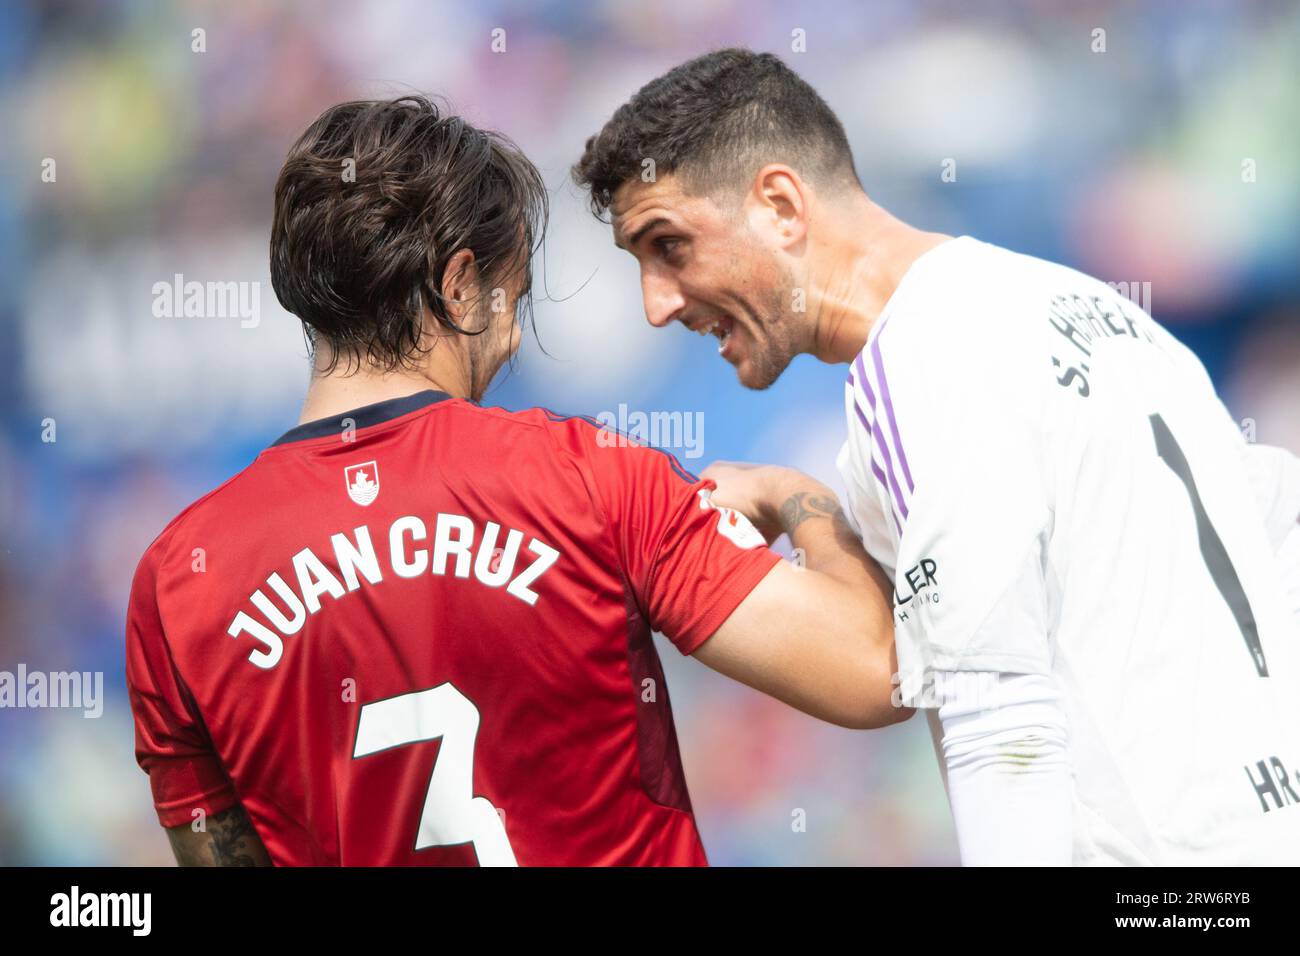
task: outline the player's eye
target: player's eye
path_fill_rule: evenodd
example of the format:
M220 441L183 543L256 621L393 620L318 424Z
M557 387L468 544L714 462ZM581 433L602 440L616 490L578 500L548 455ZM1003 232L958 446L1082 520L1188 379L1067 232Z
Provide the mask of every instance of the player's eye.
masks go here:
M681 244L681 240L670 236L661 236L654 240L654 246L665 259L671 260L674 253Z

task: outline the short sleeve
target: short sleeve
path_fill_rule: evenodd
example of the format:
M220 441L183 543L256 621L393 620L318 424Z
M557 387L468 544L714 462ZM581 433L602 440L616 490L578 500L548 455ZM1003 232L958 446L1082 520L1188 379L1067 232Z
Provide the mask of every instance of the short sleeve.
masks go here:
M1300 523L1292 529L1284 540L1278 552L1283 583L1288 602L1298 626L1300 626Z
M163 631L157 600L156 552L152 550L141 563L134 579L128 612L126 640L126 672L129 698L134 718L137 762L148 775L158 817L164 828L191 823L196 808L210 815L222 812L237 803L236 791L213 749L194 702L177 673Z
M684 654L690 654L711 637L781 558L765 546L765 541L745 516L726 508L715 507L708 499L716 484L693 476L669 453L627 442L596 444L597 431L588 432L586 459L628 583L651 626L665 635Z
M1276 550L1295 529L1300 519L1300 459L1285 449L1244 442L1240 444L1244 466L1271 543Z
M1050 525L1044 449L1028 387L1007 370L1011 364L992 359L977 378L956 373L979 362L966 350L951 350L946 358L929 353L924 363L903 362L894 329L885 327L854 364L848 425L860 431L848 444L856 475L870 475L882 525L898 544L894 578L895 628L903 700L913 703L936 671L984 670L1011 673L1050 672L1047 548Z

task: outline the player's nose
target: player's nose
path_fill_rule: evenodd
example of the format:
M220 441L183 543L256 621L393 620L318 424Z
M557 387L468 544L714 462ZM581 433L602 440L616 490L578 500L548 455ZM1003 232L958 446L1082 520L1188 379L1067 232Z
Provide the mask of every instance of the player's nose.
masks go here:
M670 278L653 271L642 271L642 284L643 300L647 322L657 328L664 327L681 314L685 304L685 299L678 284Z

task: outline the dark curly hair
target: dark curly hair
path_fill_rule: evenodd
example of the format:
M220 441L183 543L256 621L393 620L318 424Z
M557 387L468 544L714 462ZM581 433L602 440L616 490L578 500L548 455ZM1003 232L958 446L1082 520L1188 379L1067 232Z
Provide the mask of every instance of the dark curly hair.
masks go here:
M345 102L327 109L292 146L276 182L270 250L272 283L281 304L302 321L312 352L322 338L333 348L333 360L370 361L387 370L410 365L421 353L422 306L426 304L441 326L458 333L477 334L485 330L461 328L448 314L441 292L444 270L453 253L466 248L474 253L483 294L520 274L524 280L519 319L531 307L529 262L546 226L548 198L541 176L524 154L506 138L443 112L426 97L411 95L390 100Z
M785 162L811 181L836 186L858 185L852 155L842 124L817 92L774 55L733 48L711 52L678 66L642 87L587 143L584 154L571 171L576 184L589 190L592 213L603 219L619 186L642 175L646 159L653 160L655 174L678 172L693 191L712 192L720 187L748 185L749 177L768 162Z

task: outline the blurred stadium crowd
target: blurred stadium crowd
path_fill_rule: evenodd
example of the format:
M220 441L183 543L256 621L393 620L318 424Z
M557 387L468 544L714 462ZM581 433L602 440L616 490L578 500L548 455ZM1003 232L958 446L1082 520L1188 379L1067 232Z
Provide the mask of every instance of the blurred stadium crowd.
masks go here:
M295 421L308 370L299 325L274 301L266 259L273 181L288 145L325 106L343 99L422 91L444 95L454 109L517 140L553 187L553 228L537 266L536 334L486 401L515 409L537 404L587 414L628 409L703 414L703 454L688 469L724 457L792 462L832 483L842 424L841 371L804 358L771 391L744 393L709 341L648 329L641 314L637 274L566 177L585 140L636 87L675 63L716 46L743 45L779 53L818 88L845 122L867 193L912 223L1073 264L1105 280L1150 284L1150 309L1205 360L1233 414L1262 441L1300 449L1300 5L1268 2L1010 3L1002 6L908 0L790 5L770 0L678 0L642 3L484 2L48 2L11 0L0 7L5 142L0 197L0 475L0 669L104 671L106 702L99 720L72 710L0 710L0 864L129 864L171 861L136 764L122 666L124 606L136 560L176 511L235 472ZM955 861L955 845L928 733L922 719L883 732L855 733L822 725L714 675L662 644L694 804L711 861L723 864L941 864ZM259 319L157 317L152 288L178 274L197 281L258 283Z

